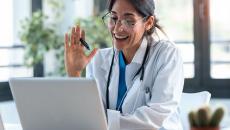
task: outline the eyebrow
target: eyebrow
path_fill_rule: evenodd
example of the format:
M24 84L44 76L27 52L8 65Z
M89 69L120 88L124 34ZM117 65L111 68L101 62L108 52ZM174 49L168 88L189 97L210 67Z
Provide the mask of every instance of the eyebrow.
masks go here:
M125 13L124 16L136 16L132 13ZM111 11L111 13L118 14L114 11Z

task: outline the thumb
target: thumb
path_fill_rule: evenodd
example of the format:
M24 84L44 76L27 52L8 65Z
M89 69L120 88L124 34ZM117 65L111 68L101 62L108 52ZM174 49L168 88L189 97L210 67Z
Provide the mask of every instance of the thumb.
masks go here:
M93 58L98 50L98 48L94 48L92 52L87 56L89 62L92 58Z

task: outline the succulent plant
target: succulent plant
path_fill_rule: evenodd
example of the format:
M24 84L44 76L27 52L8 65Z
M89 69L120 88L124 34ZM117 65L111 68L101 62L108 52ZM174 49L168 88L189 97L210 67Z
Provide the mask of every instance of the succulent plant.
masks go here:
M197 111L191 111L188 116L191 127L197 127L195 128L202 127L219 127L219 125L224 115L224 109L221 107L217 108L212 114L210 107L208 106L207 106L199 108Z
M210 126L214 127L219 125L219 124L221 121L224 115L224 109L222 108L218 108L218 110L217 108L215 112L214 112L210 121Z
M188 116L189 116L189 121L192 127L193 125L194 127L198 126L197 121L196 123L197 119L196 120L197 116L195 111L191 111Z
M200 120L197 122L199 122L199 126L204 127L209 126L210 115L210 111L209 107L202 107L204 108L200 108L197 112L197 116L199 118L196 120Z

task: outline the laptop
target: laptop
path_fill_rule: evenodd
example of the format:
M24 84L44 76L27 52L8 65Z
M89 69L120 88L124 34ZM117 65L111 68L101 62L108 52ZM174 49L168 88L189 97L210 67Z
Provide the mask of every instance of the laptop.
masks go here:
M11 78L9 81L14 101L15 101L21 123L23 130L107 130L107 123L106 119L105 112L101 98L95 80L91 79L79 78Z

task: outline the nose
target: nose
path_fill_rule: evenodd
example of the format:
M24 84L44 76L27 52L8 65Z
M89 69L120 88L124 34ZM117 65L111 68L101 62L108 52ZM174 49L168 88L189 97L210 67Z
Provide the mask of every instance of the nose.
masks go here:
M113 29L113 33L115 33L122 32L124 29L124 27L120 20L118 20L115 24Z

